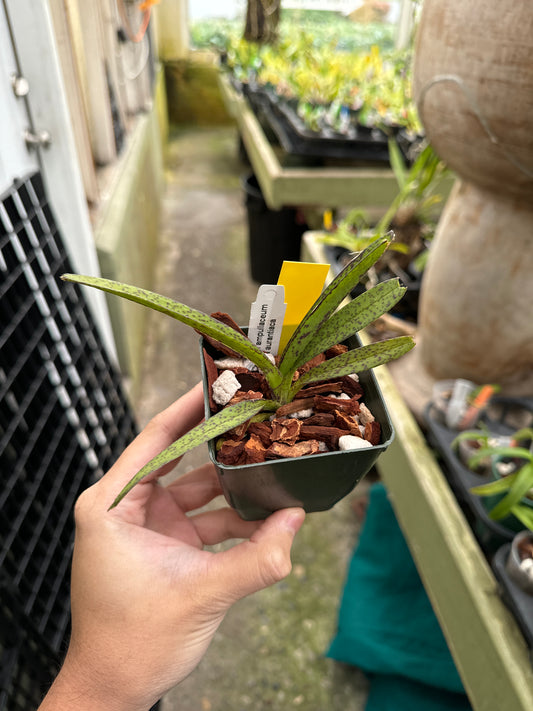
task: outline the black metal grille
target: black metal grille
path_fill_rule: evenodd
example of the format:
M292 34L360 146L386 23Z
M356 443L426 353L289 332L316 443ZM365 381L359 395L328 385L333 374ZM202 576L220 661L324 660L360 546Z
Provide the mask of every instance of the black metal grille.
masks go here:
M80 492L101 476L135 435L135 423L117 372L111 366L80 290L58 280L62 273L72 271L45 194L41 175L35 174L16 184L0 200L0 468L2 479L0 490L0 710L30 709L38 703L64 650L69 630L69 573L74 530L72 515L73 505Z

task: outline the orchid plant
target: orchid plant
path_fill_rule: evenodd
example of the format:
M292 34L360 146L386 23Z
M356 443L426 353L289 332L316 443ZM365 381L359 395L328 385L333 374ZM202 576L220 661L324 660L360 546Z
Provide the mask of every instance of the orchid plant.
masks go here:
M465 431L458 435L451 445L455 447L462 441L476 441L482 446L468 459L468 467L473 470L488 457L500 463L503 459L514 462L513 471L504 475L493 481L472 488L471 493L483 497L489 497L498 496L502 497L489 511L490 518L494 520L501 520L510 515L515 516L525 528L533 531L533 507L523 502L525 497L531 497L533 490L533 428L524 428L512 434L511 445L491 444L492 433L488 432L476 431ZM529 449L524 445L529 442Z
M226 407L191 430L147 463L119 493L111 507L116 506L129 491L148 474L179 457L188 451L263 413L271 413L292 400L305 385L367 370L400 357L411 349L414 343L411 337L404 336L362 346L338 355L312 368L296 380L294 376L298 368L329 348L345 340L367 326L393 307L406 291L397 278L379 284L348 303L341 305L361 278L383 254L389 245L389 239L385 236L374 242L352 260L325 289L298 326L275 364L245 336L207 314L147 290L102 278L69 274L62 275L63 280L97 288L105 292L119 296L168 315L226 346L252 362L262 371L269 385L272 398L243 401Z

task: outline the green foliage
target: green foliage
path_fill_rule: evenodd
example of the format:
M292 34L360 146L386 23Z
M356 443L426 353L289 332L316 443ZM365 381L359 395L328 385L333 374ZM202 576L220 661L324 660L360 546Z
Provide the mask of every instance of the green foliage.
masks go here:
M372 23L364 24L351 22L343 16L332 12L296 10L282 9L280 24L278 29L281 41L295 40L302 32L313 37L313 46L318 47L331 44L334 37L335 48L340 51L368 50L375 45L387 50L394 48L395 27L388 23ZM191 44L198 48L215 48L219 50L227 49L231 41L241 38L245 21L241 18L233 19L209 18L194 22L190 27Z
M413 219L421 223L429 223L433 218L434 207L441 202L442 198L436 191L447 173L448 169L429 143L424 146L411 166L407 168L403 157L395 141L389 140L389 153L391 160L391 164L399 189L398 193L377 226L376 231L379 235L384 234L391 226L392 222L400 207L407 205L411 207Z
M493 436L490 432L482 431L464 431L454 439L452 446L456 448L461 441L476 441L483 444L468 461L468 466L474 470L484 460L489 457L494 461L504 458L508 458L517 462L517 470L513 473L479 486L473 487L471 492L479 496L486 497L498 495L505 495L489 511L490 518L494 520L501 520L512 514L527 528L533 531L533 508L523 503L523 499L533 488L533 451L522 446L528 442L533 444L533 428L523 428L512 435L513 444L509 446L495 445L490 444L490 440Z
M439 192L443 179L449 175L448 169L429 143L424 146L411 166L407 167L396 141L392 138L389 142L389 152L391 164L399 189L397 194L376 226L371 227L368 215L358 207L350 211L338 225L335 231L321 236L321 242L342 247L349 251L358 252L372 241L380 238L389 230L394 228L394 220L400 209L408 209L410 221L424 229L424 240L432 239L435 221L434 212L436 207L442 200L442 196ZM391 249L406 254L410 253L409 246L400 241L391 243ZM418 266L423 268L427 259L427 250L418 255Z
M215 416L209 419L192 429L149 461L124 487L116 498L111 507L116 506L129 491L146 476L155 470L173 461L192 449L248 420L263 410L267 409L269 402L264 400L256 400L254 401L244 401L225 408Z
M340 108L357 112L357 121L366 126L388 129L391 125L405 127L411 134L421 134L422 128L412 99L411 82L411 50L381 50L376 44L366 49L340 50L335 39L319 44L313 34L300 31L294 35L282 37L275 45L261 45L247 42L238 36L230 38L227 45L227 67L240 82L255 82L264 87L268 87L278 95L298 102L298 113L311 130L318 131L323 122L341 131Z
M250 401L225 408L193 429L148 463L129 483L118 496L113 505L117 504L133 486L151 472L200 444L231 429L264 411L273 411L290 401L305 384L363 371L399 357L409 351L415 345L410 337L400 337L358 348L330 359L311 369L294 384L294 374L298 368L324 349L349 337L391 308L402 296L405 290L396 279L386 282L343 308L336 310L363 275L386 250L389 241L384 237L374 242L350 262L323 292L300 323L281 355L278 369L252 342L233 329L208 315L165 297L140 288L101 278L67 274L62 276L64 280L97 288L166 314L225 345L255 363L263 373L271 389L273 399Z

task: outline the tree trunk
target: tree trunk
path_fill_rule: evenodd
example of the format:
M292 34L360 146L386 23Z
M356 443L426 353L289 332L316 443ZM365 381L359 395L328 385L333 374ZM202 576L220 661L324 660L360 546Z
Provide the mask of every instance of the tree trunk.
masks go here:
M280 16L280 10L281 0L248 0L247 4L246 21L244 35L244 39L254 42L263 43L271 43L276 41L277 37L277 32Z

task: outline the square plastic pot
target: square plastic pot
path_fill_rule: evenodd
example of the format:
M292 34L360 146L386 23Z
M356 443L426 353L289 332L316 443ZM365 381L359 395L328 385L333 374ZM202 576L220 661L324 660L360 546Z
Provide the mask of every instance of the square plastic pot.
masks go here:
M368 371L359 375L364 394L363 400L381 426L381 444L372 447L358 450L330 452L296 458L277 459L249 465L229 466L219 463L216 459L215 440L209 441L209 455L215 466L227 502L245 520L263 519L278 509L296 506L304 508L307 513L328 510L353 490L356 485L373 466L382 452L386 450L394 439L394 430L382 395L373 373ZM200 346L206 418L211 416L207 391L207 378L202 349L207 346L201 338ZM345 342L351 350L361 344L356 336Z

